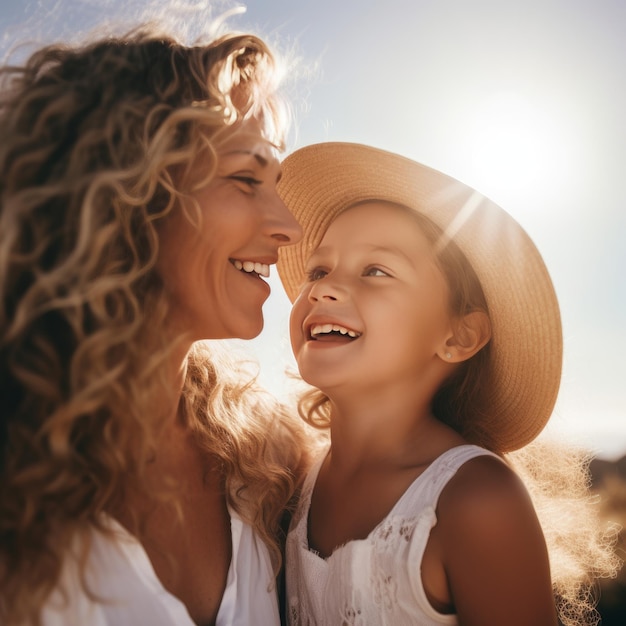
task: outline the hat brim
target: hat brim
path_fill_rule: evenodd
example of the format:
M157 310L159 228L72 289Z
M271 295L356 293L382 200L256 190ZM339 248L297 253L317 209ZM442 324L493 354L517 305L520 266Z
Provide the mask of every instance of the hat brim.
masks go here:
M303 238L298 244L281 248L278 271L290 301L296 298L304 279L305 262L336 215L349 206L370 199L389 201L407 206L427 216L455 241L472 266L479 279L487 301L492 327L491 353L492 361L488 408L494 434L492 448L503 453L523 447L538 435L550 417L558 394L562 362L562 335L559 308L552 282L539 252L525 231L508 213L470 187L438 171L395 154L359 144L341 143L322 143L305 147L288 156L283 163L283 173L278 187L280 196L303 228Z

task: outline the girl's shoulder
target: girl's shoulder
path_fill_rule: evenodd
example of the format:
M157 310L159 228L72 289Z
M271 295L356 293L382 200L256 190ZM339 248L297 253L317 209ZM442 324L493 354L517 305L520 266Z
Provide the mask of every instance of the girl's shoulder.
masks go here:
M491 554L495 562L500 561L515 562L519 550L536 550L538 559L545 550L543 535L531 498L522 480L516 472L503 461L493 456L479 456L464 464L444 489L439 500L437 515L441 533L450 549L450 553L461 559L463 554L474 559L479 553L486 557Z
M437 524L436 536L449 567L465 567L464 563L491 562L496 569L517 562L543 560L546 549L542 530L530 496L522 479L506 462L494 455L479 455L462 464L443 488L436 508Z
M496 456L478 456L463 464L442 491L436 511L437 523L431 535L431 546L438 555L449 580L457 612L461 615L474 615L483 624L501 623L520 624L537 623L554 624L551 615L554 610L547 549L542 530L529 494L521 478L508 464ZM504 618L511 610L516 614L515 620Z
M521 478L505 461L492 454L482 454L470 458L461 464L447 483L441 494L438 504L438 518L442 524L451 524L455 526L464 526L470 530L474 524L476 531L485 527L504 522L511 523L515 520L529 516L534 517L534 509L528 492Z

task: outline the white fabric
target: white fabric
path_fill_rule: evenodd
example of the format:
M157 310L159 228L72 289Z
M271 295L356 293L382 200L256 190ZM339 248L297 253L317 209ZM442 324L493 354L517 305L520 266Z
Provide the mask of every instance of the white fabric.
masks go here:
M261 626L276 626L280 625L275 579L268 549L264 542L256 535L251 526L240 519L234 511L230 511L233 548L231 564L228 575L227 586L223 596L217 619L217 626L250 626L254 624Z
M325 454L315 464L306 479L298 508L293 518L286 545L287 614L290 626L321 625L363 626L367 625L390 626L420 625L420 626L458 625L457 616L440 614L431 607L424 590L421 575L421 562L431 529L437 523L436 506L443 488L465 462L480 455L495 455L479 446L463 445L452 449L441 455L413 482L387 515L364 540L353 540L335 549L331 556L324 560L308 546L308 516L313 488Z
M93 531L86 572L86 580L90 589L99 596L99 600L91 599L82 588L75 559L67 558L60 586L47 603L42 614L42 626L195 626L182 602L165 590L158 579L147 555L140 543L113 519L107 517L107 523L115 532L115 537L108 537ZM229 510L231 519L232 557L227 579L227 584L217 618L217 626L248 626L252 624L279 626L280 622L274 578L269 553L266 546L249 525L240 519L234 511ZM60 588L66 589L68 602L64 603Z

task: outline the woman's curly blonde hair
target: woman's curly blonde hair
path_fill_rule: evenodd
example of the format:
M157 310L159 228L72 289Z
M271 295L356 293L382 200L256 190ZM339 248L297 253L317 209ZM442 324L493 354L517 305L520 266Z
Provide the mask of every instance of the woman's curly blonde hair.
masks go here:
M196 342L189 354L184 389L180 401L179 414L192 433L197 446L216 460L224 478L228 504L253 526L269 547L276 572L282 561L280 545L284 538L284 516L292 512L296 494L309 462L316 440L303 426L291 407L283 404L256 383L252 370L246 378L244 374L245 363L238 361L236 370L232 365L232 358L214 342ZM242 385L242 378L250 382Z
M188 46L145 25L119 38L111 37L82 46L50 45L35 52L23 65L0 68L0 378L2 386L0 437L0 621L7 623L32 621L58 579L64 554L74 536L94 526L100 528L101 512L116 510L131 495L149 496L142 480L145 465L153 455L159 420L154 415L154 395L167 387L163 367L177 340L166 332L167 298L154 266L159 248L159 222L179 206L181 198L192 188L191 166L201 156L210 176L215 166L215 145L244 119L259 115L276 133L271 142L281 144L285 107L276 90L278 73L274 57L260 38L243 34L228 34L210 43ZM274 467L264 476L268 494L254 522L270 545L279 512L291 495L292 481ZM221 457L234 479L244 485L262 475L263 455L256 470L245 465L263 439L237 444L239 423L209 426L232 443L232 458ZM209 414L196 411L191 422L206 442ZM189 371L197 380L204 377L196 366ZM232 397L243 397L231 386Z

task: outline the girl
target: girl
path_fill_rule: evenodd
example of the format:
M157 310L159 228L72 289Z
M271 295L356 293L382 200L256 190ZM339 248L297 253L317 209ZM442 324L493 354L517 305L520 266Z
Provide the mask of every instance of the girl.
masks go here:
M290 324L292 347L303 379L318 389L303 397L301 412L309 423L330 430L330 445L308 475L287 541L287 613L292 624L457 624L487 626L556 626L557 618L547 544L528 491L504 455L528 445L543 428L553 408L559 384L562 354L560 317L554 290L540 255L520 226L504 211L459 182L409 160L364 146L332 143L301 149L286 159L279 192L305 230L303 243L283 251L278 271L294 304ZM586 512L579 510L578 534L551 536L551 543L569 552L564 575L553 554L552 571L563 619L578 624L586 610L583 585L591 565L613 571L614 561ZM580 478L580 463L571 475Z

